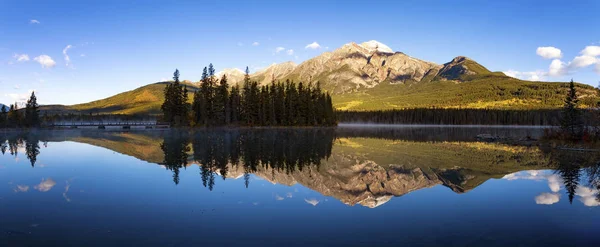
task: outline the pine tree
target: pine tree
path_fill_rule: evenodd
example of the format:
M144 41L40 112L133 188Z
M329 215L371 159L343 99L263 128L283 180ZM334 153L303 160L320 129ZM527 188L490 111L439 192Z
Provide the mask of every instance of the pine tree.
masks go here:
M242 98L241 105L241 114L242 118L241 120L245 122L248 125L252 124L251 123L250 115L251 109L251 99L250 101L251 95L250 91L251 89L251 85L249 73L249 69L250 68L246 67L243 84Z
M183 90L181 90L181 98L180 107L181 125L185 126L189 125L189 112L190 106L188 102L189 98L188 94L189 92L187 88L187 85L184 85Z
M325 117L326 121L326 125L332 126L336 124L337 120L336 119L335 113L332 102L332 99L329 93L326 94Z
M34 92L33 91L29 99L26 104L25 112L26 124L29 127L35 127L39 126L39 106L37 103L37 99Z
M230 109L230 111L231 123L236 124L238 124L241 119L241 100L240 89L238 85L236 85L232 88L229 101Z
M196 107L195 114L197 119L196 121L198 125L206 126L208 123L208 114L207 107L208 103L207 102L208 98L207 98L210 93L210 84L208 81L209 79L207 67L204 67L201 79L201 85L198 94L195 98L195 103Z
M214 102L215 116L217 125L226 125L229 121L229 92L228 90L229 86L227 80L227 75L223 74L215 96Z
M18 110L18 106L16 102L14 103L16 104L11 105L8 114L8 126L11 127L20 127L21 123L21 116L19 111Z
M577 95L575 86L573 80L571 80L563 108L562 112L561 127L562 131L569 135L572 138L577 139L582 136L583 128L583 123L581 113L578 107L579 100Z
M208 89L205 96L206 102L207 120L209 125L215 125L216 120L216 112L217 110L215 106L215 85L216 83L215 70L212 64L213 63L210 63L208 69L208 81L207 79L208 84L206 88Z
M173 75L174 81L166 86L164 90L164 95L165 99L161 107L163 114L164 120L168 122L173 125L179 126L183 125L187 125L188 106L187 101L187 89L182 87L179 80L180 75L177 68Z
M6 106L2 105L0 111L0 128L6 127L7 125L8 109L7 110Z

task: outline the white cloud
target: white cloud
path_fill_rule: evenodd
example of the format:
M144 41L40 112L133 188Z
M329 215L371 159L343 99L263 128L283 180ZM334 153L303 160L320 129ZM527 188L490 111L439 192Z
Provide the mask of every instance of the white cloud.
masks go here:
M280 196L276 194L275 195L275 199L278 201L284 200L284 197Z
M596 189L594 189L584 186L578 186L575 192L575 194L581 197L580 200L585 206L600 206L600 202L596 199L596 195L600 192Z
M33 187L37 190L41 192L46 192L52 189L56 184L56 183L53 179L49 178L47 179L42 179L41 183Z
M14 85L14 89L20 89L20 85L16 84Z
M25 62L30 60L29 56L26 54L14 54L13 59L14 57L17 61L18 62Z
M316 199L312 198L313 199L304 199L305 202L314 206L317 206L315 205L319 204L320 201Z
M62 54L63 52L65 62L67 67L71 67L72 69L72 66L70 58L67 52L67 51L73 47L73 46L69 44L70 45L68 45L63 49Z
M538 47L536 51L536 54L546 59L555 59L562 58L562 52L560 49L553 47L550 46L546 47Z
M560 198L560 197L558 194L554 193L543 193L535 197L536 204L550 205L555 203L559 202Z
M80 54L80 57L85 57L87 55L84 54Z
M561 76L566 74L568 69L567 64L563 62L559 59L553 59L549 67L548 75L553 76Z
M513 180L521 179L534 180L543 180L547 178L549 176L543 171L532 170L528 170L526 171L522 171L509 174L505 175L502 179Z
M292 49L290 49L285 52L289 55L293 55L294 54L294 50Z
M56 64L54 60L51 57L47 55L41 55L39 56L34 58L35 61L41 64L43 68L51 68L55 66Z
M548 185L552 192L556 192L560 191L562 180L558 175L554 174L548 177Z
M278 53L285 50L285 48L283 47L277 47L276 49L275 47L275 52Z
M584 205L589 207L600 206L600 202L594 197L584 197L580 198L580 200Z
M34 91L38 92L35 90L30 90L26 93L22 94L15 93L5 94L5 96L11 98L13 102L21 103L22 102L26 102L29 98L32 92Z
M25 185L17 185L17 186L14 190L14 192L27 192L29 190L29 186Z
M318 49L322 47L320 46L316 41L312 43L305 46L305 49Z
M238 42L237 44L238 46L242 46L245 45L241 42Z
M537 81L543 81L547 75L547 73L543 71L537 70L539 71L534 71L524 72L513 70L509 70L502 72L506 75L511 77L520 79L524 80Z
M569 65L570 67L575 69L580 68L586 67L597 63L598 61L598 59L592 56L584 55L580 56L576 56Z
M595 57L600 56L600 46L586 46L580 53L585 56L590 56Z
M29 23L32 24L39 24L41 23L37 20L33 19L32 20L31 19Z
M260 44L260 43L255 41L255 42L252 43L252 46L259 46Z
M595 69L594 69L596 73L600 74L600 63L598 63L597 65L596 63Z
M545 171L527 170L529 171L524 171L512 173L504 176L503 179L512 180L522 179L539 181L546 180L548 181L548 185L551 191L555 193L559 191L563 182L561 178L557 175L549 171Z

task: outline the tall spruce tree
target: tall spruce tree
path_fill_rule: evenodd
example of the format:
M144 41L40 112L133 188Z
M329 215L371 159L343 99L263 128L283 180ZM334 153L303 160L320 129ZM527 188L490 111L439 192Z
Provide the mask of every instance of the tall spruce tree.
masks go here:
M567 134L572 138L576 139L581 138L583 130L583 122L580 109L578 107L579 100L577 95L575 86L573 80L571 80L567 94L562 111L561 128L563 132Z
M251 88L251 83L249 73L249 69L250 68L246 67L245 72L243 83L243 91L241 92L242 96L241 114L242 118L241 120L245 122L248 125L252 124L251 123L250 114L251 109L250 108L251 102L250 98L251 94L250 92Z
M219 86L217 88L214 101L215 117L216 123L219 125L224 125L229 123L229 87L227 77L224 73L220 80Z
M194 101L196 106L195 114L197 117L197 124L199 125L206 126L208 123L208 104L207 102L209 98L210 90L211 92L209 80L208 71L207 67L204 67L202 74L201 80L201 84L200 89L197 96Z
M19 111L18 110L18 106L16 102L15 103L11 105L8 114L8 123L7 123L9 127L20 127L21 123L21 116Z
M217 110L215 104L215 99L216 91L215 89L217 80L215 74L215 70L212 63L210 63L208 69L208 91L206 95L205 95L207 106L206 104L207 110L207 120L210 126L211 125L215 125L217 119L216 118L216 112Z
M233 124L238 124L241 119L241 100L240 89L239 85L235 85L231 90L230 99L229 98L230 111L230 115L231 121L229 121Z
M6 127L7 124L8 110L6 107L7 106L2 105L1 107L0 105L0 128Z
M164 120L168 122L173 125L178 126L187 125L188 106L187 103L187 89L183 87L180 83L179 78L180 74L177 68L173 75L173 82L168 84L167 85L164 90L164 95L165 99L161 107L163 114Z
M25 113L26 123L27 127L36 127L40 125L39 110L39 106L37 103L37 99L34 92L32 92L30 97L26 104Z

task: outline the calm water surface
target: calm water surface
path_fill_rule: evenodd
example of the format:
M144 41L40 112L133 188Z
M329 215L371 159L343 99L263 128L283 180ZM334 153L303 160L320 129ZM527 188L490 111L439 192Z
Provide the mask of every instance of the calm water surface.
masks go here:
M600 242L600 154L496 143L477 142L475 136L482 133L518 138L540 136L542 129L490 128L366 128L348 126L337 129L275 129L198 131L194 133L175 131L78 131L0 132L1 153L0 158L0 246L400 246L515 246L597 246Z

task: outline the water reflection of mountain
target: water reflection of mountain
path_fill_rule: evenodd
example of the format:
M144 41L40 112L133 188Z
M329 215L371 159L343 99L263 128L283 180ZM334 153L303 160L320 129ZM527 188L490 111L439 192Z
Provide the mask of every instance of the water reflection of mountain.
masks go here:
M218 185L218 177L246 179L246 186L250 186L250 172L273 183L289 185L299 183L326 196L331 196L349 205L359 204L370 207L376 207L396 196L401 196L413 191L441 184L458 193L469 191L491 178L501 178L507 174L523 170L546 169L557 165L556 158L537 147L508 146L504 144L467 141L466 137L460 141L446 141L421 138L415 135L408 141L398 136L386 139L369 137L367 132L361 132L360 137L355 137L357 132L348 134L343 131L330 129L240 129L234 130L184 132L170 131L126 132L53 132L39 134L39 139L47 141L73 141L102 147L146 161L162 165L172 171L174 183L179 183L179 170L199 163L199 177L209 190ZM375 135L381 138L381 132Z

